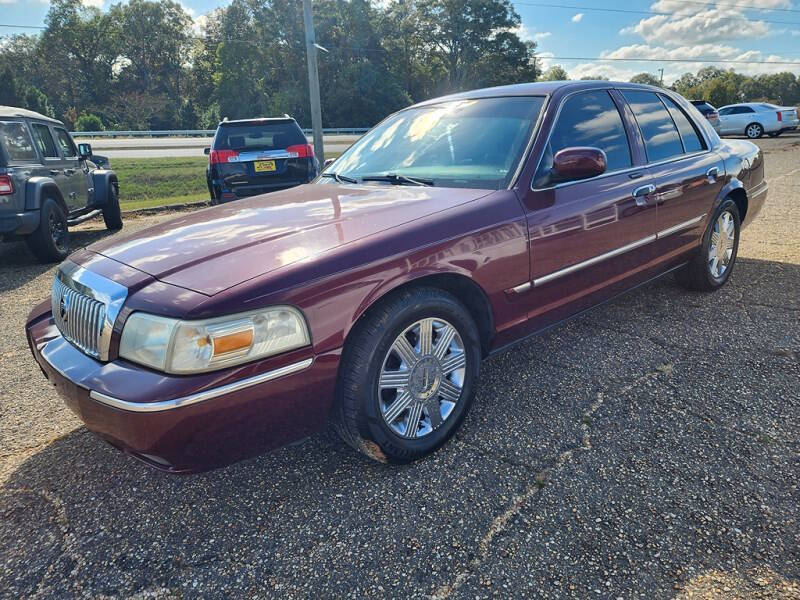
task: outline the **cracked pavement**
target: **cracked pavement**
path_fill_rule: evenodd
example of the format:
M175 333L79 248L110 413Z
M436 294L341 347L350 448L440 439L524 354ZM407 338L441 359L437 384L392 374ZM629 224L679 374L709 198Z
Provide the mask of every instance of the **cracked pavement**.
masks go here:
M0 352L0 597L317 597L800 598L800 489L800 218L795 182L800 172L800 134L765 141L770 197L758 220L743 232L736 269L727 287L712 295L687 293L668 276L484 362L476 403L457 436L433 456L408 466L389 467L362 459L328 431L290 447L213 472L187 476L165 475L126 457L87 432L53 392L30 358L21 325L30 307L48 294L53 268L34 264L21 244L0 245L0 324L6 343ZM76 232L80 245L106 234L92 221ZM155 214L126 221L128 231L167 217Z

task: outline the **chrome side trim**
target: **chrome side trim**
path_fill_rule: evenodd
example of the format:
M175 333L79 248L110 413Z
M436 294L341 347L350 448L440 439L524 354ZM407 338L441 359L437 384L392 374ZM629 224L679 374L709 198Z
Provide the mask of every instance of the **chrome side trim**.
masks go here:
M658 239L688 228L700 222L705 218L706 214L702 214L694 218L665 229L658 232L656 235Z
M532 286L531 282L526 282L510 289L515 293L520 294L527 292Z
M313 359L309 358L302 361L295 363L264 373L221 386L186 396L170 400L148 403L131 402L119 399L94 390L90 391L89 397L99 402L118 409L134 412L156 412L174 409L195 404L266 382L303 370L311 366Z
M698 216L658 232L654 234L607 252L535 279L531 281L511 289L517 293L523 293L529 290L532 282L533 287L539 286L577 271L622 254L650 243L664 237L691 227L700 222L706 217L705 213Z
M646 237L610 251L596 256L584 261L580 262L533 280L533 286L536 287L565 276L587 267L620 255L627 252L655 241L658 237L654 234Z

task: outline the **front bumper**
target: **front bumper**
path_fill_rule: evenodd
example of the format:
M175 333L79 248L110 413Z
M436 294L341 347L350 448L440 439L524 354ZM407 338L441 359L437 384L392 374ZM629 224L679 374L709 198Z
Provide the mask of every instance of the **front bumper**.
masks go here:
M177 472L197 471L216 467L282 446L315 433L324 427L332 404L340 350L310 358L307 349L225 371L189 376L176 376L158 373L123 360L102 363L84 354L60 335L48 310L42 310L43 304L35 309L26 326L28 339L34 358L71 410L77 414L88 428L115 446L161 469Z
M0 216L0 236L23 235L31 233L37 229L39 224L39 210L33 210L16 214Z

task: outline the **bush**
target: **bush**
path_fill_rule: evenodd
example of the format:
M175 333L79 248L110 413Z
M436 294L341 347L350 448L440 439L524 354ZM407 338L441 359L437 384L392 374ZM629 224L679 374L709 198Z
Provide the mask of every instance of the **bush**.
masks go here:
M82 113L76 121L75 126L76 131L101 131L104 129L102 121L99 116L89 113Z

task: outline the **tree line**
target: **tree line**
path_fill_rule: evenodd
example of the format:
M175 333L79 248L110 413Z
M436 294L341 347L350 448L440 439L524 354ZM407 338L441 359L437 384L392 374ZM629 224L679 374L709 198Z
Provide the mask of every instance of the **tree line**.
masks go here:
M130 0L103 11L76 0L51 0L43 31L36 35L15 35L0 41L0 103L28 108L64 120L69 127L84 130L113 129L181 129L214 128L220 119L291 114L304 126L310 125L302 3L298 0L235 0L205 16L199 24L176 2L169 0ZM541 79L564 79L568 74L557 64L542 74L534 42L519 37L521 21L509 0L390 0L381 4L363 0L314 0L314 14L317 43L324 48L318 58L324 127L368 127L402 106L450 92ZM674 89L689 97L706 99L717 105L744 100L769 100L791 105L800 102L800 84L792 73L752 77L708 66L694 74L687 73L675 82ZM645 72L633 79L651 83L660 83Z

